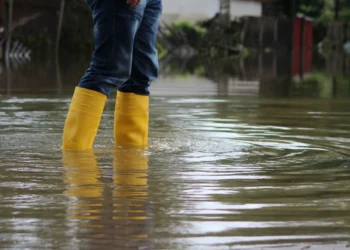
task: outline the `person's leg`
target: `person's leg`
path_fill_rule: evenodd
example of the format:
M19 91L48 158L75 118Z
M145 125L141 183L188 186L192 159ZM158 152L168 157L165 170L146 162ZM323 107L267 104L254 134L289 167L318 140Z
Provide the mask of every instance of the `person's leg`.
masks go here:
M142 19L145 9L147 0L143 0L140 4L135 7L130 7L125 0L87 0L87 2L91 2L90 5L94 22L94 28L95 48L90 66L78 86L100 92L109 96L114 88L128 80L131 74L133 47L135 36Z
M136 34L134 45L134 54L132 64L132 69L130 78L119 86L118 91L131 93L148 96L150 94L149 87L151 83L158 75L159 66L158 63L158 56L156 46L156 40L158 29L160 16L162 11L162 7L161 0L150 0L145 10L143 19Z
M151 83L158 75L158 56L156 46L156 40L160 16L162 11L162 7L161 0L149 0L144 13L143 19L137 32L135 37L131 76L128 80L119 86L115 111L114 134L116 145L122 145L145 146L148 144L149 96L150 93L149 88Z
M94 28L95 48L91 64L75 91L67 117L63 134L63 142L62 149L77 150L81 150L90 149L96 136L99 125L106 100L113 88L118 86L129 78L131 73L133 46L135 36L142 19L146 5L146 0L134 8L129 6L126 0L85 0L91 9L94 22Z

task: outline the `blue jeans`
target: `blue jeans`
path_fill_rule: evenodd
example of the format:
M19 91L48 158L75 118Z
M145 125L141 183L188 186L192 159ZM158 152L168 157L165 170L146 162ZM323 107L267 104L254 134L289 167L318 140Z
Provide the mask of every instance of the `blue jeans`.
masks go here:
M85 0L92 12L94 24L94 30L95 48L90 66L81 80L78 86L100 92L109 96L115 87L122 92L129 92L141 95L150 95L149 88L151 83L158 75L158 56L156 48L156 38L158 30L159 21L162 10L162 5L161 0L142 0L140 4L135 7L130 7L125 0Z

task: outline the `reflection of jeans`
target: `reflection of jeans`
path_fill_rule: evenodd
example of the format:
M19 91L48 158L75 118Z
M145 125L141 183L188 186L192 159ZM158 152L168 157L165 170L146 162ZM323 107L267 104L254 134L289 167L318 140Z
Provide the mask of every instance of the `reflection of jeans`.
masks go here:
M161 0L142 0L138 6L134 7L130 7L125 0L85 0L91 9L94 22L94 27L95 49L90 67L86 72L78 86L81 87L101 92L109 96L113 88L117 88L122 92L130 92L142 95L149 95L149 88L151 81L155 79L158 75L158 61L156 47L156 38L162 7Z

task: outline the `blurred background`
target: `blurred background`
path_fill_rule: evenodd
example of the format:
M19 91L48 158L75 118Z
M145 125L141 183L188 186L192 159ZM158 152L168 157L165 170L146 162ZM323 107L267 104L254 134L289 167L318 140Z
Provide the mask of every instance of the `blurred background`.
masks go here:
M194 93L207 91L203 94L228 95L244 95L282 97L292 96L303 97L349 97L350 90L350 2L346 0L218 0L163 0L163 13L157 46L161 63L161 75L154 85L154 93L173 93L185 87L184 93L188 93L189 88ZM0 0L1 39L0 44L0 95L10 95L17 93L59 93L71 92L88 67L93 49L92 22L90 12L82 0Z

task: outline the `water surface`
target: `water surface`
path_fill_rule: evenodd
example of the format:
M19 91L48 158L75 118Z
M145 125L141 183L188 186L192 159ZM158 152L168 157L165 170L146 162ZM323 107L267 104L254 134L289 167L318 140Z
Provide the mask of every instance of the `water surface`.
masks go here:
M239 95L240 88L233 88L223 96L215 83L195 76L188 85L183 78L161 78L154 87L151 100L150 147L146 150L113 148L113 120L114 96L108 101L96 141L94 150L80 153L62 152L60 148L62 129L73 89L80 72L67 78L64 69L59 82L53 74L45 75L46 83L39 72L35 76L13 74L12 81L3 81L0 109L0 248L5 249L293 249L348 249L350 236L350 99L272 98L259 97L253 84ZM3 84L12 83L9 90Z

